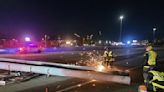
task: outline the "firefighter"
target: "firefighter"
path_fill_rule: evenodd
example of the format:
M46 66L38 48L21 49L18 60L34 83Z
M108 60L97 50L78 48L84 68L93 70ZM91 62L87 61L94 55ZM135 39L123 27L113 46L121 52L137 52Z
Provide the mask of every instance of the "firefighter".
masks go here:
M148 74L149 76L150 81L149 82L149 90L155 92L164 92L161 90L164 90L164 72L156 71L154 70L150 70Z
M145 86L148 87L149 83L150 79L149 81L150 78L147 77L149 77L148 74L149 71L154 69L156 65L157 58L157 54L153 49L152 45L150 44L149 43L146 47L146 53L144 54L145 58L145 60L143 68L143 74Z
M104 60L103 64L108 67L112 67L114 59L113 56L113 52L110 50L108 49L110 48L106 48L105 52L104 50L104 56L103 54Z

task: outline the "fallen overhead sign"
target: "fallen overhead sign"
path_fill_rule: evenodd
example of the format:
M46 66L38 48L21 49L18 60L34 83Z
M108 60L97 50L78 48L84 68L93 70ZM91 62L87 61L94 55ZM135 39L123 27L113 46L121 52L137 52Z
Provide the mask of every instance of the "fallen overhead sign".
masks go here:
M36 61L33 62L33 64L29 63L28 65L28 62L24 63L20 62L22 63L15 62L11 62L11 60L7 61L4 61L0 59L0 69L2 69L12 71L16 71L31 72L35 73L51 75L62 76L72 77L79 78L95 80L104 81L114 82L119 83L126 84L130 84L130 77L128 76L114 75L106 73L92 71L86 70L84 68L81 70L76 67L76 69L70 68L70 69L65 66L66 68L61 67L49 66L46 65L42 63L38 64L34 64L34 62L38 62ZM28 61L31 62L33 61ZM16 58L15 60L17 60ZM83 67L82 65L81 67Z

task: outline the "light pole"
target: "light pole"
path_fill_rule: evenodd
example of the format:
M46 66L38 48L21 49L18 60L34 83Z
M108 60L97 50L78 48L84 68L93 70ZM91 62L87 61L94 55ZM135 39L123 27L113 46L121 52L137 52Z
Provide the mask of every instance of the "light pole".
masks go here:
M120 31L119 40L121 43L122 39L122 23L124 16L122 15L119 17L120 21Z
M155 43L155 33L157 29L158 28L153 28L153 40Z
M47 35L44 35L45 43L45 49L47 46Z

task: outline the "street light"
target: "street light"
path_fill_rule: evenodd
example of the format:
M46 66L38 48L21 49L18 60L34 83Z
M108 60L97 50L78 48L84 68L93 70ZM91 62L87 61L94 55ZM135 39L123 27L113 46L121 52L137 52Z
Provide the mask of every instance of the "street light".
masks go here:
M125 16L120 16L121 21L124 17Z
M30 37L25 37L25 41L27 42L31 41Z
M47 37L48 37L45 33L44 37L45 43L45 49L47 46Z
M119 40L121 43L122 39L122 23L124 16L122 15L119 17L120 21L120 33Z
M157 29L158 28L153 28L153 39L155 43L155 33Z

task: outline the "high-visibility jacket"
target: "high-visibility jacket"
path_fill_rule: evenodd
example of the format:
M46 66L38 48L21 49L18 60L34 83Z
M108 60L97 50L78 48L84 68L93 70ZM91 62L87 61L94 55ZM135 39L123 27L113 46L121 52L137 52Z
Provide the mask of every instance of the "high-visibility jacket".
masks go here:
M103 56L106 62L107 61L113 61L112 57L113 59L113 52L111 51L104 51L104 55Z
M152 74L153 74L153 80L164 81L164 72L161 72L152 70L148 72Z
M148 63L147 61L148 65L153 66L155 66L156 65L157 55L155 51L149 51L148 54Z
M112 57L113 55L112 56L112 51L104 51L104 55L102 56L107 57Z
M148 72L153 75L153 79L148 82L153 85L153 91L156 92L158 90L156 88L164 89L164 84L163 86L164 78L164 72L154 71L152 70ZM162 81L162 85L161 83Z

